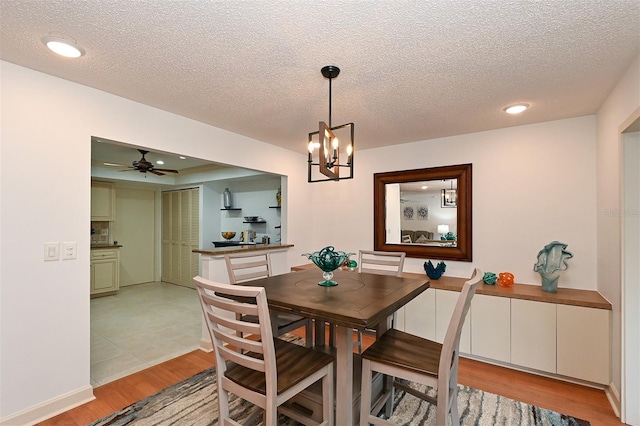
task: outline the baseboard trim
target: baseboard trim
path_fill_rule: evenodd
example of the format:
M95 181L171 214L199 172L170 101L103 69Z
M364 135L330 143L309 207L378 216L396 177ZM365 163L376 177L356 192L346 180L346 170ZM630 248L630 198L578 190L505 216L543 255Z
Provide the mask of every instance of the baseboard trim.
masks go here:
M618 418L621 418L621 401L619 392L613 383L609 383L609 386L605 390L605 394L607 397L614 412Z
M553 379L570 383L602 390L606 390L607 385L561 375L540 370L538 370L509 363L466 353L461 353L460 356L466 358L510 369Z
M213 351L213 347L212 342L208 339L201 338L200 341L200 349L204 351L205 352L211 352Z
M52 399L36 405L7 417L0 419L0 426L26 425L33 425L50 418L95 399L93 392L93 387L88 385L84 387Z

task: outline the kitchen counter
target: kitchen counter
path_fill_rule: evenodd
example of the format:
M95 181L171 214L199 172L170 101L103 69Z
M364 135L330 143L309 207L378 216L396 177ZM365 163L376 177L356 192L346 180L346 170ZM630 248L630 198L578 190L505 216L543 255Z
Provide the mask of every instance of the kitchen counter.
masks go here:
M191 250L195 253L199 253L205 255L212 255L210 256L222 255L240 252L251 251L274 250L282 249L292 247L295 245L291 244L282 244L278 243L276 244L253 244L237 246L223 247L208 249L201 249Z
M119 244L93 244L89 247L92 249L103 249L120 248L123 246Z

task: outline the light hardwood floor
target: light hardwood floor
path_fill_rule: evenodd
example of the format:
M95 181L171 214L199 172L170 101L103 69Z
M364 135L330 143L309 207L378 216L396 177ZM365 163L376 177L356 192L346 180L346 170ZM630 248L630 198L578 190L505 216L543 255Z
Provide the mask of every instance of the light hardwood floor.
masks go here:
M614 413L603 391L504 368L472 360L461 358L459 369L459 383L576 417L590 422L594 426L623 425ZM39 425L83 426L155 393L214 365L214 354L197 350L94 389L95 400L45 421ZM364 336L364 346L371 344L372 337ZM303 331L297 331L293 333L304 337Z

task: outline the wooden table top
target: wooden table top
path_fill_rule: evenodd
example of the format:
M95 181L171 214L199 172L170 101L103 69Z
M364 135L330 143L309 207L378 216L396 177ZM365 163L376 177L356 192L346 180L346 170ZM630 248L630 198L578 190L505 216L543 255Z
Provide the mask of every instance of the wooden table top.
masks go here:
M395 276L348 272L339 270L335 271L333 280L339 283L339 286L329 287L318 286L318 282L323 281L321 270L317 269L289 273L251 281L245 285L265 287L268 303L270 308L340 325L346 327L361 329L373 328L422 292L429 288L429 278L399 278Z

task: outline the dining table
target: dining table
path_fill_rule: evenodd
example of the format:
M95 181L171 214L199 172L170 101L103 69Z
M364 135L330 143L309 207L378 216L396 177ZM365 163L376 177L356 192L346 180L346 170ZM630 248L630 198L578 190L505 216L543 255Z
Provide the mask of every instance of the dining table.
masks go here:
M393 313L430 287L428 278L404 278L396 276L338 270L334 271L333 280L339 285L327 287L318 284L324 280L320 269L309 269L253 280L243 285L264 287L270 311L291 313L313 319L315 323L314 344L318 348L327 345L336 345L332 349L336 357L335 425L351 425L358 420L354 416L359 416L359 380L353 378L360 369L360 357L353 353L353 330L375 330L378 337L390 327ZM335 342L327 342L325 338L325 323L336 325Z

